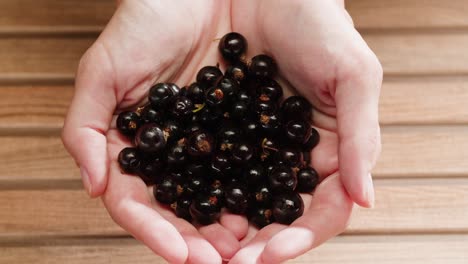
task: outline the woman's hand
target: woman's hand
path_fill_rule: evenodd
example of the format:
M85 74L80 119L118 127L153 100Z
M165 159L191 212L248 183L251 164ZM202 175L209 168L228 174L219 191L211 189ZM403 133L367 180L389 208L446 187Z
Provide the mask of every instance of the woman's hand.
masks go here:
M238 0L232 2L232 20L233 30L242 33L249 42L248 57L260 53L270 54L276 59L284 86L296 91L310 100L315 107L313 123L321 135L321 142L312 152L312 164L324 180L318 187L314 195L302 195L306 205L304 215L289 226L274 224L259 231L251 226L247 237L242 241L243 247L230 262L235 263L275 263L294 258L319 245L330 238L344 231L351 214L353 202L365 207L372 207L374 202L374 191L370 173L380 152L380 132L378 120L378 102L382 78L382 68L376 57L355 29L342 1L318 0L304 1L258 0L260 1Z
M102 196L103 201L112 218L125 229L171 263L220 263L222 258L231 258L240 248L239 240L244 236L248 228L246 220L239 216L224 214L219 223L195 229L190 223L176 217L172 212L157 205L150 189L137 177L121 174L116 158L121 149L131 144L128 140L119 135L115 127L115 115L120 111L136 107L143 104L150 86L158 82L173 82L179 84L189 84L202 66L213 65L218 61L217 42L212 41L230 30L230 3L226 1L169 1L133 0L122 2L108 25L99 38L83 57L80 63L76 79L76 90L63 130L63 142L80 167L84 185L91 197Z

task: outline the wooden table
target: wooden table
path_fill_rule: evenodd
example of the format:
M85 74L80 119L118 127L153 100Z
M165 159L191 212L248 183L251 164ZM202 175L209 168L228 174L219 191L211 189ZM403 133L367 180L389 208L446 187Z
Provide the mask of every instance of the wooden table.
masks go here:
M380 111L383 141L383 153L374 173L376 188L376 208L372 210L356 209L350 226L345 233L290 263L357 263L468 263L468 0L348 0L348 8L358 29L382 62L385 72ZM113 12L113 0L2 0L0 7L0 263L162 263L161 259L130 237L110 219L100 201L88 199L82 188L77 168L62 146L59 136L67 106L72 96L74 72L81 54L89 47Z

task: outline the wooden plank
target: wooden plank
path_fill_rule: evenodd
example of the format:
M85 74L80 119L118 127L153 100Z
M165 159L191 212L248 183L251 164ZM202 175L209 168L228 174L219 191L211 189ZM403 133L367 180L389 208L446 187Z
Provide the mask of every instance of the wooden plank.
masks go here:
M426 232L439 233L447 232L454 233L468 232L468 199L465 198L468 191L468 179L426 179L424 180L386 180L376 181L376 207L372 210L357 208L354 210L353 215L348 231L350 233L422 233Z
M4 0L0 2L0 28L41 27L46 27L51 26L55 27L68 26L101 26L105 25L112 15L115 8L115 0L83 0L79 1L71 0L43 0L39 1L33 0Z
M442 127L384 127L382 131L383 151L380 159L374 171L374 177L380 178L409 177L466 177L468 173L468 136L468 128L463 126ZM74 163L65 150L58 136L1 136L0 141L0 160L4 161L0 163L0 182L10 181L22 183L31 180L41 180L45 181L56 180L78 180L79 173Z
M440 77L438 78L401 78L384 81L381 93L380 109L380 123L384 125L404 125L418 124L422 125L433 124L468 124L468 111L466 105L468 98L468 79L460 77Z
M468 26L468 19L466 15L468 12L468 2L464 0L455 0L442 2L437 0L394 0L390 1L380 0L354 0L350 1L346 1L346 8L352 17L356 26L361 29L374 28L378 29L397 28L434 28L457 27L464 27Z
M95 37L69 37L52 36L48 37L10 37L0 38L0 61L3 61L0 65L0 78L7 77L11 75L16 76L26 75L23 78L29 75L55 75L59 74L72 75L76 70L79 60L82 55L93 42Z
M63 125L63 121L65 117L67 109L73 94L73 86L69 85L17 85L15 86L0 86L0 129L30 129L32 130L44 128L53 129L60 129Z
M374 210L356 209L347 233L357 234L362 233L366 234L373 233L377 234L398 233L449 233L468 232L468 200L465 196L468 191L468 179L453 179L449 181L442 179L436 180L376 180L376 206ZM83 190L77 189L60 190L55 188L46 190L0 190L0 237L32 235L118 235L125 234L120 227L114 224L101 204L100 200L92 200L88 198Z
M448 31L446 32L427 33L421 32L402 33L394 32L389 34L371 33L364 35L365 40L377 55L383 66L384 71L386 75L445 75L468 74L468 65L466 62L468 59L468 50L463 48L468 46L468 35L455 32Z
M36 181L41 180L47 182L53 180L79 180L79 172L74 162L70 157L64 148L60 138L56 136L46 137L48 136L20 136L18 137L0 137L0 144L3 148L0 148L0 172L1 170L0 179L4 181L11 181L23 184L29 181Z
M371 48L375 51L382 63L386 75L416 75L421 74L426 75L437 74L441 75L468 74L468 50L461 48L468 46L468 35L454 32L439 32L437 33L418 33L412 34L402 33L380 34L369 33L364 36ZM36 75L71 75L75 72L79 59L85 51L94 41L94 37L90 36L82 37L68 37L56 36L42 37L6 37L0 39L0 79L10 76L17 76L23 78Z
M434 264L438 263L465 264L468 258L466 247L468 236L464 235L442 235L402 236L340 236L332 239L316 249L296 259L286 262L292 264L313 263L336 264L373 264L377 263L386 264L392 264L397 262L403 264ZM161 258L156 256L141 243L130 238L123 238L107 239L98 238L94 239L54 239L43 242L38 241L4 247L0 247L0 263L37 264L59 264L63 263L76 264L91 262L97 264L149 263L158 264L166 263Z
M436 176L453 177L464 176L468 175L468 136L468 127L462 126L440 126L434 127L430 126L412 127L382 127L382 154L373 172L376 177L432 177Z
M2 201L0 208L0 236L55 235L97 235L126 234L121 228L114 223L103 206L100 199L90 199L83 190L53 190L30 190L12 191L6 190L0 191L0 201Z

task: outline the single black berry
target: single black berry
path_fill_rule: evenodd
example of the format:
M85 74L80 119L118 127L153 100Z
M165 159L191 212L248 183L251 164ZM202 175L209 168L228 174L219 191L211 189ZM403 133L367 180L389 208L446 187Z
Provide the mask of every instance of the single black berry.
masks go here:
M274 222L274 219L272 211L270 208L258 207L256 206L250 209L249 210L248 217L250 222L251 222L259 228L262 228Z
M190 208L190 213L194 220L203 225L211 224L218 220L220 216L221 208L217 198L215 196L211 196L207 194L198 194L192 202Z
M171 97L174 96L173 88L172 84L166 83L159 83L151 87L149 91L149 95L148 99L155 109L161 109L165 107Z
M225 76L232 79L236 81L240 84L244 82L247 79L248 75L248 68L246 64L242 62L238 62L236 63L228 66L225 72Z
M170 113L174 118L183 120L191 116L195 107L192 101L188 98L184 96L175 96L171 102L169 108Z
M225 191L225 198L226 208L231 212L235 214L244 214L246 211L248 207L248 194L246 188L241 186L242 185L235 184L231 184L233 185L228 186Z
M223 75L220 69L214 66L206 66L199 70L197 74L196 79L197 83L203 87L205 89L207 89L213 87Z
M163 114L159 111L155 109L150 105L146 105L142 110L140 116L141 114L141 120L145 123L154 123L161 124L164 118L163 119Z
M150 123L142 126L138 131L135 137L135 144L141 151L146 152L161 153L164 149L166 145L166 141L163 130L162 131L161 127L155 124Z
M198 84L199 83L194 82L188 87L186 96L191 99L194 104L203 104L205 101L205 91L203 87Z
M186 142L186 146L188 154L193 157L205 157L211 155L215 147L215 143L212 135L206 131L200 130L193 133L193 134L189 136Z
M219 51L225 60L232 62L234 61L238 61L242 55L246 52L247 48L247 42L245 38L240 34L236 32L230 32L222 37L219 43L218 47Z
M262 101L272 101L276 102L281 99L283 95L283 91L281 86L275 81L271 79L271 80L266 81L261 84L258 89L257 94L258 99Z
M317 186L319 182L319 176L316 170L311 167L307 167L302 169L297 172L297 178L298 182L297 187L297 191L303 193L310 193L314 191Z
M235 164L242 165L247 165L253 160L255 152L253 146L247 143L241 143L236 145L235 145L232 151L232 159Z
M192 199L189 197L183 197L185 196L178 198L177 201L171 204L171 208L173 208L174 212L177 217L182 218L190 222L192 219L189 209L192 202Z
M308 141L310 137L312 132L312 128L309 122L300 120L292 120L287 123L285 129L286 138L292 143L302 145Z
M118 161L121 169L123 173L133 174L137 172L138 172L139 168L140 168L141 160L140 154L136 148L132 148L128 147L123 149L122 149L118 156Z
M262 54L256 56L252 58L249 69L249 73L254 77L262 79L269 78L273 78L277 71L277 66L275 61L271 57L267 55Z
M275 221L281 224L291 224L295 220L301 216L302 216L304 210L304 206L303 201L299 194L294 192L288 192L282 193L274 196L272 210Z
M177 183L173 180L170 178L166 178L161 181L161 183L154 188L154 195L157 201L164 204L170 204L176 201L177 197Z
M119 114L117 118L116 125L119 132L124 135L131 137L133 137L136 133L141 125L141 121L140 116L134 112L128 111Z
M296 189L297 183L297 178L293 170L289 167L282 165L275 167L268 176L270 186L274 192L279 193L290 191L294 191Z
M312 107L308 100L301 96L291 96L284 100L281 106L281 111L282 115L285 120L305 120L310 121L312 117Z

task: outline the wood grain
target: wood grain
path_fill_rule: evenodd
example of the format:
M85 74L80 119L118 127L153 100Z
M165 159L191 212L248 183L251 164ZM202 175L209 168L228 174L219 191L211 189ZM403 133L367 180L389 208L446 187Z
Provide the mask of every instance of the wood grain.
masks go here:
M400 78L384 81L381 92L380 103L380 123L383 125L408 125L417 124L421 125L462 124L468 124L468 109L465 104L468 100L468 79L461 77L442 77L424 78Z
M380 34L369 34L363 35L369 45L376 53L383 65L384 70L386 75L441 75L468 74L468 50L459 48L468 46L468 35L449 32L440 32L438 33L424 33L410 34L402 33ZM94 41L94 37L62 37L58 36L42 37L6 37L0 39L0 80L12 75L21 78L37 75L44 76L53 75L74 75L79 59L85 51Z
M468 175L468 141L468 127L464 126L434 126L408 127L403 126L399 127L382 127L382 154L373 172L376 177L432 177L436 176L451 177L465 176Z
M10 37L0 38L0 61L3 61L0 65L0 78L7 77L11 75L25 78L32 75L73 75L76 70L80 57L94 41L95 37L69 37L51 36L49 37Z
M59 129L62 127L68 106L71 100L73 93L73 86L69 85L18 85L16 86L0 86L0 129L29 129L33 130L42 128Z
M366 233L384 234L391 233L418 233L431 232L442 233L468 232L468 201L465 197L468 190L468 179L450 180L439 179L439 180L376 180L376 208L372 210L356 209L347 232L353 234ZM29 235L118 235L125 234L120 227L113 223L99 200L92 200L88 198L83 190L77 189L62 190L58 189L48 190L0 190L0 237L22 236Z
M97 235L126 234L123 230L114 223L103 206L99 199L90 199L87 195L84 190L65 190L53 189L37 191L33 190L19 191L10 191L8 190L0 191L0 201L2 201L0 207L0 236L55 235Z
M376 54L382 64L385 75L451 75L464 74L468 73L468 50L459 48L468 46L468 35L454 32L442 32L434 33L415 32L407 33L401 33L395 32L387 34L374 33L364 34L364 38L369 46Z
M44 27L51 26L55 27L72 26L104 26L110 18L115 8L115 0L83 0L79 1L69 0L43 0L39 1L33 0L2 0L0 3L0 29L5 28L14 28L18 30L25 27Z
M361 29L374 28L378 29L399 28L425 28L464 27L468 26L468 19L466 15L468 11L468 2L463 0L455 0L442 2L437 0L394 0L390 1L382 0L353 0L351 1L346 1L346 8L354 20L355 26Z
M396 235L398 236L342 236L331 239L330 241L298 258L287 262L291 264L317 263L330 264L392 264L396 262L404 264L439 264L443 263L464 264L468 258L466 247L468 240L468 235L436 235L414 236ZM106 264L146 263L161 264L166 262L152 252L139 242L129 238L99 239L58 239L41 241L27 241L23 244L0 247L0 263L35 264L79 264L83 263Z
M3 160L0 163L0 181L10 181L22 184L28 183L28 181L37 181L39 180L47 182L53 180L79 180L79 172L74 162L70 157L64 148L60 138L56 136L46 137L48 136L19 136L17 137L0 137L0 160Z

